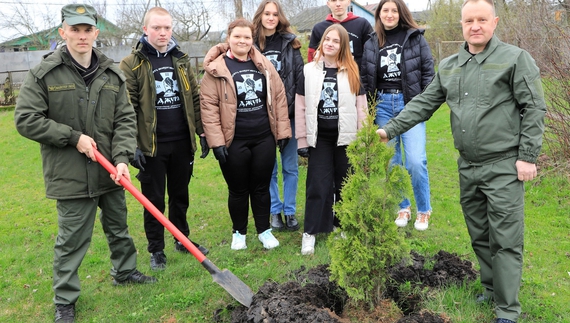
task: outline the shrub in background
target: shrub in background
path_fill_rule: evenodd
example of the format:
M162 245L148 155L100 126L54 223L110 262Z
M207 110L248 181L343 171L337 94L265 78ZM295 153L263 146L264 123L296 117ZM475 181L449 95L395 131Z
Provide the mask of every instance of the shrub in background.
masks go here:
M331 262L330 266L331 278L344 288L352 299L364 301L374 308L383 298L389 276L388 268L398 263L409 254L410 247L394 223L394 218L404 194L410 197L411 185L409 175L403 166L391 166L390 161L394 154L393 148L381 142L376 132L377 127L374 123L375 108L371 104L369 114L362 129L358 131L357 139L346 149L351 166L351 172L346 179L342 192L342 200L335 205L334 210L342 225L342 230L337 230L330 235L328 241Z

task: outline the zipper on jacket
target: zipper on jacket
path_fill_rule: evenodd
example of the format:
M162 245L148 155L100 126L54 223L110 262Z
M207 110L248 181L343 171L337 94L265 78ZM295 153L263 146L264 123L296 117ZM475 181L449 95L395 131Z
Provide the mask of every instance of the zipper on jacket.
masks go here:
M188 115L189 107L188 109L189 104L186 100L186 93L182 92L180 96L181 96L181 100L183 101L184 111L184 115L186 119L190 135L191 137L193 134L191 130L192 129L191 122L192 121ZM178 66L179 73L179 77L181 77L184 84L185 90L185 92L191 92L191 87L190 87L188 75L186 74L184 66ZM196 129L196 126L194 121L194 129ZM184 55L180 58L183 58L187 55ZM188 93L191 95L192 97L192 93ZM192 104L193 106L193 101Z
M270 77L269 73L267 69L265 69L266 78L267 88L268 105L270 113L272 113L273 112L272 101L270 83ZM277 116L275 115L276 120L277 120Z
M156 151L156 133L157 115L156 108L154 108L153 111L153 119L151 135L151 156L154 156ZM152 72L152 66L149 60L145 60L145 61L148 65L148 66L150 73L148 73L150 81L150 84L155 84L155 80L153 80L154 75ZM156 91L155 89L153 98L153 102L156 102Z
M187 78L187 76L184 70L180 65L178 68L182 76L182 80L184 84L184 85L187 92L190 88L189 82Z
M223 77L222 76L223 83L225 100L228 101L227 86L227 82L225 78Z
M277 113L274 113L272 104L273 104L271 92L271 88L270 84L271 80L269 72L267 69L264 69L266 77L267 91L267 95L268 101L267 99L267 104L269 111L269 113L273 115L274 117L274 138L276 143L279 140L278 137L277 125L279 121Z

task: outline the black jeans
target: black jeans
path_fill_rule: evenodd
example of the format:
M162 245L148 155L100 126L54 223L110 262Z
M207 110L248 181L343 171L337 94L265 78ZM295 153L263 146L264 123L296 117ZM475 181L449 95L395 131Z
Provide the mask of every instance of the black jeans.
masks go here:
M140 171L137 177L141 183L141 191L153 204L159 210L164 214L165 208L165 187L168 192L168 218L185 236L189 236L189 229L186 212L189 206L189 198L188 187L193 170L194 156L190 138L183 140L159 143L156 157L146 157L145 171ZM151 213L144 209L144 226L148 244L147 250L151 253L163 250L165 245L164 238L164 227Z
M349 162L346 153L346 146L337 146L337 137L332 136L323 137L319 135L315 148L309 148L310 156L308 160L306 187L306 202L305 207L304 230L307 234L327 233L332 232L334 226L340 225L333 213L332 207L334 202L339 202L343 180L347 176L349 168Z
M251 208L253 213L257 234L261 233L270 228L269 218L270 210L270 199L269 186L276 156L276 145L274 137L270 135L260 138L246 140L242 139L234 139L228 150L227 162L220 166L229 189L228 206L233 225L233 232L238 232L245 235L247 231L249 207L249 200L251 200Z

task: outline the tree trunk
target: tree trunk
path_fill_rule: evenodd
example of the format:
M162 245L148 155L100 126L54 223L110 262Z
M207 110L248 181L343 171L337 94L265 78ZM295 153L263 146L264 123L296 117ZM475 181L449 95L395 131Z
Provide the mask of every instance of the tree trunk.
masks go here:
M234 0L235 8L235 19L242 18L243 18L243 5L242 0Z

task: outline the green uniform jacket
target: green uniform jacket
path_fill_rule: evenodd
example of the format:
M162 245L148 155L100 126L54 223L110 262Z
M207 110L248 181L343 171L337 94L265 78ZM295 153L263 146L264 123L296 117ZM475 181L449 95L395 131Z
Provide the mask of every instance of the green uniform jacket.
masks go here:
M155 106L156 100L156 89L154 76L151 63L146 55L141 51L143 44L139 41L132 53L121 61L120 67L127 77L128 91L137 116L137 143L144 155L156 157L157 141L156 132L157 118ZM190 63L188 55L179 50L178 46L170 53L178 82L181 84L180 89L189 128L193 152L197 149L195 134L200 135L204 132L200 112L200 99L197 82Z
M133 159L136 144L136 132L135 113L129 100L124 76L120 70L113 65L113 60L106 57L100 51L92 49L99 59L99 68L88 88L83 79L72 64L71 59L65 48L61 48L45 56L41 63L29 71L19 94L15 112L15 125L19 133L25 137L40 143L46 192L46 197L54 199L69 199L95 197L110 191L120 189L110 178L109 173L101 166L79 152L76 147L81 133L90 136L97 144L98 149L112 164L127 163Z
M406 131L416 124L428 119L446 101L451 111L450 118L455 147L465 161L474 165L488 164L511 157L517 156L519 160L535 164L542 145L542 138L546 108L539 70L529 53L519 48L502 42L494 35L484 51L473 56L468 52L466 42L459 53L446 58L440 63L438 72L424 92L414 98L399 115L383 127L390 139Z

